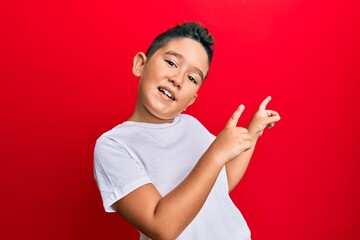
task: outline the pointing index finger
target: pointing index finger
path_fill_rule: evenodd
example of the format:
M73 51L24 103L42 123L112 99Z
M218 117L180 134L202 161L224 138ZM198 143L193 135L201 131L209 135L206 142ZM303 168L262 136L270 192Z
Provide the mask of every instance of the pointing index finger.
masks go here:
M242 104L241 104L232 115L231 117L228 121L226 125L226 127L236 127L238 121L241 115L245 108L246 107Z
M264 101L260 104L259 109L265 110L267 105L270 101L271 100L271 96L269 96L264 100L262 100Z

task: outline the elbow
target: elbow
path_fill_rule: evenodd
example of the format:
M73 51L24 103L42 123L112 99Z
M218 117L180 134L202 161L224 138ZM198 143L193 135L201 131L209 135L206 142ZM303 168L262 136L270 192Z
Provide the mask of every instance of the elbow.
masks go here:
M144 233L146 236L154 240L173 240L177 238L180 234L181 232L176 230L171 227L167 226L167 224L164 224L164 225L156 227L151 231L148 232L148 234Z

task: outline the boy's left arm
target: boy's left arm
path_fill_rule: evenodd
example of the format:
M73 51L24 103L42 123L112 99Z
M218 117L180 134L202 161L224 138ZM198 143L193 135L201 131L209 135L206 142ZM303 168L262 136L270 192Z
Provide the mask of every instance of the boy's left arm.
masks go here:
M252 138L252 147L247 151L242 153L235 158L231 161L226 164L226 168L229 190L230 193L236 186L242 178L247 168L255 148L258 138L262 135L264 130L266 127L270 128L274 126L275 122L280 120L279 114L275 111L266 109L267 104L271 101L271 97L269 96L261 103L258 110L254 115L247 128L249 134Z

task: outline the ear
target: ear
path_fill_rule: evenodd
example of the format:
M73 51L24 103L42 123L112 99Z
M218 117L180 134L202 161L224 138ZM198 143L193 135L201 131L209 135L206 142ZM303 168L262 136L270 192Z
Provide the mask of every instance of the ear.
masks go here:
M140 77L142 71L147 59L145 54L142 52L138 52L135 56L133 60L133 66L132 70L133 74L137 77Z

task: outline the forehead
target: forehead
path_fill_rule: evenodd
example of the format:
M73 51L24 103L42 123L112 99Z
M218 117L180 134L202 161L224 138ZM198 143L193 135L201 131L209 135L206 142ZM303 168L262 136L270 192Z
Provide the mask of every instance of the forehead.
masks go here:
M161 48L158 51L159 54L165 54L169 52L173 52L177 53L182 56L182 60L188 64L201 70L205 75L209 69L208 58L207 54L201 43L189 38L177 38L169 41Z

